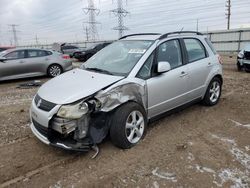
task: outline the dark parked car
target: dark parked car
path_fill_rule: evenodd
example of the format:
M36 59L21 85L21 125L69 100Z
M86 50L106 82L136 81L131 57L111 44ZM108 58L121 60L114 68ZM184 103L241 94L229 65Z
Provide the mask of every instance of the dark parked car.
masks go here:
M71 57L73 57L73 54L76 52L82 50L78 47L73 45L63 44L61 46L61 51L63 54L67 54Z
M242 49L239 53L237 57L237 67L240 72L243 68L246 72L250 72L250 44L247 45L243 48L245 49Z
M90 48L84 51L79 51L74 53L73 56L75 58L79 60L80 61L86 61L96 53L102 49L112 43L110 42L103 42L105 43L100 43L96 44Z

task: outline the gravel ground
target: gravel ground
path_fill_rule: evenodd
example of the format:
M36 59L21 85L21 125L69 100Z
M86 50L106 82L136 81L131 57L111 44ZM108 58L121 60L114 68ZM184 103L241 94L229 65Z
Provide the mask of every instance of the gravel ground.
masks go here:
M33 79L16 81L0 82L0 150L0 187L49 187L53 188L66 187L190 187L250 187L250 74L243 72L237 72L234 62L235 58L224 57L224 78L223 93L219 104L213 107L207 107L197 104L177 113L171 115L151 124L145 139L136 146L128 150L122 150L115 147L108 140L99 146L101 151L97 158L91 159L93 152L83 154L79 153L71 153L45 145L34 137L29 128L29 107L32 99L38 88L28 89L16 89L17 84L28 81ZM45 82L48 78L37 78Z

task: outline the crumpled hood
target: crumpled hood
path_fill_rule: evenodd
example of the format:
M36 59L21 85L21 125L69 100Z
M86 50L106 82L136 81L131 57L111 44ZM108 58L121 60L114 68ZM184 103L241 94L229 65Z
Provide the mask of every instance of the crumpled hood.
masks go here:
M38 91L38 95L45 100L49 101L56 104L68 104L89 96L102 89L103 88L108 86L124 78L120 76L116 76L92 72L80 69L74 69L50 80L41 86L41 87Z

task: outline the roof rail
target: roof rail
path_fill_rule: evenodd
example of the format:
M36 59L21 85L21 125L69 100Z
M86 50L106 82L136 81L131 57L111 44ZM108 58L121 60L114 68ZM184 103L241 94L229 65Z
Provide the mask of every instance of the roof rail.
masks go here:
M147 35L162 35L159 33L135 33L137 34L132 34L124 36L120 38L119 39L119 40L129 37L134 36Z
M171 32L164 34L159 37L159 39L163 39L168 37L170 35L176 34L180 34L191 33L199 35L204 35L202 33L194 31L178 31L176 32Z

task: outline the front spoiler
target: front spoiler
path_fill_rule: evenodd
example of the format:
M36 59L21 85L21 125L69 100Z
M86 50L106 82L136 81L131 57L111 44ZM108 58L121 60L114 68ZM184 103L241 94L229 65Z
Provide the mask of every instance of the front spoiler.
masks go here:
M90 150L91 150L93 145L86 141L84 142L77 142L76 144L68 143L64 143L59 141L51 142L48 139L48 138L39 133L37 129L35 127L33 123L32 122L30 126L33 133L38 139L47 145L49 145L66 150L73 151L82 152L86 152Z

